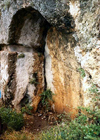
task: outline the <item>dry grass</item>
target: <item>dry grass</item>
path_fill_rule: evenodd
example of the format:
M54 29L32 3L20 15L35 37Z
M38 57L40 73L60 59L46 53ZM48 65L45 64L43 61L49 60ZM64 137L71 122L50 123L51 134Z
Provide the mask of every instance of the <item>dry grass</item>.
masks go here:
M18 132L17 131L13 131L11 132L7 131L4 133L5 134L1 136L1 139L4 140L34 140L34 135L33 134L26 131L22 131Z

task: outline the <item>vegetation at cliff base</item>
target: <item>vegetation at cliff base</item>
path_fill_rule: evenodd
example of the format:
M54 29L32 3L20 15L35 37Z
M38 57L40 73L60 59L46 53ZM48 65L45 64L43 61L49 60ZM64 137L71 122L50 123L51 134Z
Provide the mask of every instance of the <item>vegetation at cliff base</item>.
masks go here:
M31 106L29 105L31 104L26 104L25 106L21 108L22 115L24 113L25 113L29 115L33 115L32 114L33 107Z
M81 115L80 112L77 117L73 120L69 122L67 121L63 123L62 121L62 123L57 125L58 126L53 127L49 130L45 132L42 132L42 133L39 138L38 140L100 140L100 109L97 108L96 110L91 110L88 108L80 108L82 111Z
M14 110L13 110L10 108L1 107L0 110L0 116L2 121L2 125L6 125L7 127L8 128L16 130L21 130L22 126L23 128L24 123L24 119L22 114L20 113L18 113Z
M47 89L47 90L43 92L40 94L41 98L41 102L43 107L47 110L49 110L51 105L50 102L54 102L53 99L54 92L53 94L52 91L49 89Z
M69 115L68 118L64 114L60 114L57 116L63 118L59 123L57 119L56 125L51 126L51 128L44 130L38 134L37 132L36 136L37 135L35 138L34 134L33 134L24 130L26 129L21 130L21 128L24 126L24 122L23 115L18 113L10 108L1 107L0 110L0 114L2 121L3 124L7 124L7 128L11 128L7 130L2 137L2 139L7 140L45 140L100 140L100 110L97 106L95 109L86 108L82 107L77 108L79 109L79 113L78 114L74 120L69 119ZM14 131L8 131L10 130L20 130L22 131L18 132Z

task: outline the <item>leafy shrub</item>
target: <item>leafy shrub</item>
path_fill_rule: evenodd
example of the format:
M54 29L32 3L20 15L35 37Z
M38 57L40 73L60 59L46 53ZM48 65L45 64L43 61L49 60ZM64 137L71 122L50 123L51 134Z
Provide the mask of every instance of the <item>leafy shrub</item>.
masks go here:
M96 85L92 83L92 85L89 89L89 91L90 93L95 95L94 101L99 100L100 100L100 93Z
M91 96L92 94L92 101L95 106L98 106L100 101L100 92L97 86L98 85L96 85L92 83L92 85L88 90L90 94Z
M83 68L79 68L78 70L81 74L81 77L84 78L85 76L85 72Z
M67 120L71 121L71 114L69 112L69 114L65 112L61 113L63 114L59 114L58 113L57 118L58 123L63 122L65 122Z
M94 109L80 107L80 108L84 114L87 114L85 115L87 118L87 123L91 123L92 121L93 124L100 125L100 109L98 107L93 110ZM82 113L81 116L83 115Z
M23 127L24 123L23 115L21 113L17 113L14 109L14 112L11 108L7 108L3 107L1 108L0 109L0 115L2 120L2 124L6 124L8 128L11 128L15 130L19 130Z
M91 88L89 88L90 93L93 93L97 95L99 94L99 90L97 88L95 84L92 84Z
M51 93L53 92L49 89L40 94L41 98L41 102L44 108L45 107L47 109L51 108L50 107L50 102L53 102L52 95L53 97L54 93Z
M25 113L29 115L32 115L32 112L31 112L33 108L33 107L28 104L27 103L24 107L23 106L21 110L23 114L24 113Z
M50 130L46 132L42 132L42 133L39 138L39 139L44 140L100 140L100 109L96 109L95 111L91 110L88 108L80 108L84 111L83 112L82 114L79 113L76 119L75 119L70 122L67 121L50 129Z

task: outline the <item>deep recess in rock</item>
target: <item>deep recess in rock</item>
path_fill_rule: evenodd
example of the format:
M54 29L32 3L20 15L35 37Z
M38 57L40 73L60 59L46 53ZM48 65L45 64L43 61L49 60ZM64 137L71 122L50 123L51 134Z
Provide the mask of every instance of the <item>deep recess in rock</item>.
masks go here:
M43 91L46 84L44 78L45 80L45 68L44 59L45 44L45 40L47 33L48 30L51 26L43 17L39 12L31 7L26 7L28 8L23 8L18 11L13 17L9 28L9 37L8 41L9 45L1 45L1 50L4 51L6 50L9 57L9 52L13 53L17 52L18 54L16 62L16 67L13 71L12 77L13 77L14 77L16 88L13 92L14 96L13 97L9 99L8 97L12 96L7 92L9 91L8 87L8 83L7 86L5 85L7 84L3 85L7 87L5 99L3 99L5 104L14 105L15 108L19 108L25 104L27 100L27 103L32 102L32 100L33 100L31 96L37 97ZM19 58L18 56L23 53L24 55L24 57L23 58ZM10 79L11 76L9 76L9 78L10 86L13 78ZM25 76L28 77L28 78L24 84L23 81L25 81ZM29 82L33 79L34 79L37 81ZM29 69L25 67L26 64L28 68L29 66ZM9 64L8 62L8 67L10 70ZM25 75L25 70L28 73L26 74ZM20 85L22 84L23 86L21 87ZM28 54L31 57L29 58ZM31 61L31 65L29 61ZM8 76L9 74L9 72L8 71ZM31 71L30 69L31 66ZM7 102L8 99L8 104ZM23 71L24 69L24 73Z
M36 80L32 83L29 81L26 85L26 87L24 87L21 93L22 95L17 103L16 102L19 97L18 95L15 95L15 98L11 99L10 104L13 100L14 107L16 108L23 106L24 102L30 103L29 102L31 101L32 103L32 98L31 100L29 93L28 95L29 90L28 88L30 85L30 83L33 84L35 88L33 92L34 99L33 100L33 105L35 109L34 109L36 112L39 102L40 102L40 98L39 94L45 90L46 90L47 86L46 75L46 68L45 63L46 65L45 50L45 42L48 29L50 29L51 26L44 18L39 12L31 7L26 7L28 8L23 8L18 11L17 12L13 17L11 23L9 27L9 36L8 40L10 51L14 51L16 52L20 50L19 47L21 46L23 49L27 47L27 48L32 49L33 56L34 60L33 71L31 76L31 80ZM67 13L65 19L66 19L64 24L66 24L66 29L62 27L60 28L58 28L56 29L61 31L60 33L58 30L58 34L63 34L67 33L67 35L70 36L74 30L75 25L73 17L69 14L71 13ZM17 74L20 69L20 68L16 68L16 77L17 82L16 86L18 86L18 81L21 82L21 80L19 80L18 74ZM16 87L15 93L13 94L20 94L18 93L18 89L20 92L20 88L18 87ZM19 60L18 59L16 65L22 64L23 62ZM23 53L27 53L27 49L23 51ZM70 46L72 47L73 46L74 48L75 44L74 44ZM60 45L61 45L60 39L59 41ZM51 32L53 32L52 30L51 28ZM23 74L22 72L22 76L24 76ZM67 37L67 38L68 39L70 37ZM65 42L67 41L62 40ZM40 68L38 67L39 65L40 67Z
M19 44L31 47L36 51L43 52L43 47L45 44L45 39L47 32L47 31L50 26L50 25L39 12L31 7L26 7L28 8L23 8L18 11L17 12L13 17L9 28L9 34L8 43L11 44ZM34 31L35 33L36 36L34 36ZM36 34L39 33L38 35ZM25 35L28 34L27 36ZM29 39L28 37L29 34ZM39 26L41 27L38 27ZM38 29L35 29L36 28ZM32 40L33 39L35 40Z

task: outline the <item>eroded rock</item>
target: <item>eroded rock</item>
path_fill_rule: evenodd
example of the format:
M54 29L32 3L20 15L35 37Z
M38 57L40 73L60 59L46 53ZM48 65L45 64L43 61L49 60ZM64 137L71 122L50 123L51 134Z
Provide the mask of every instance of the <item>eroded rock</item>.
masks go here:
M66 111L67 112L74 112L74 115L77 111L76 107L82 105L87 106L91 105L91 101L94 95L90 95L88 92L91 87L92 83L95 84L96 88L100 91L100 81L99 54L100 45L99 41L100 37L99 28L99 0L90 0L86 1L82 0L50 0L52 1L44 0L27 0L23 1L17 0L15 1L11 0L6 3L6 0L0 2L0 42L1 57L1 63L2 89L7 85L7 92L8 92L15 96L10 97L6 97L12 101L13 101L13 105L17 107L17 104L20 108L20 102L21 104L26 97L27 93L29 98L34 107L34 111L36 111L40 98L39 94L43 91L44 85L51 89L55 93L54 97L55 103L51 106L55 111L60 112ZM84 70L85 76L84 78L80 77L80 74L78 70L80 67ZM50 24L53 27L48 31L47 39L46 36L47 30L50 28ZM5 102L5 95L3 91L2 96ZM23 57L18 59L19 54ZM46 59L44 64L44 53ZM43 79L46 75L46 81ZM9 71L10 65L12 70ZM12 77L10 81L8 77ZM5 45L7 48L3 49ZM33 79L31 78L33 73ZM13 88L10 88L12 84ZM46 45L45 42L45 37L46 39ZM34 79L36 81L34 84ZM20 96L20 99L17 98ZM33 85L29 83L33 83Z
M36 96L37 96L43 91L44 87L44 82L43 69L43 65L44 59L43 54L39 55L38 53L32 51L32 49L31 48L31 52L21 52L11 51L10 47L6 47L9 48L10 52L6 51L2 51L1 54L1 64L2 82L2 97L5 104L8 105L14 106L17 109L19 109L23 103L23 101L22 101L25 96L27 97L29 103L30 102L32 106L33 105L32 102L35 97ZM22 47L20 46L19 46L20 48ZM26 48L22 49L25 50L25 49ZM13 47L15 46L10 46ZM6 66L6 70L5 68Z
M52 28L48 33L47 40L46 49L45 47L46 53L45 55L46 59L46 71L47 87L49 88L55 93L54 98L54 110L60 113L65 112L63 111L69 112L73 112L73 116L77 110L77 107L81 105L82 104L81 99L81 84L80 75L78 71L79 66L77 62L76 58L74 54L74 47L76 43L76 42L72 34L69 35L63 34L59 32L54 28Z
M30 7L25 9L23 8L21 9L14 15L10 24L8 42L11 44L16 44L14 45L4 45L1 52L1 74L2 78L1 82L2 86L1 85L2 93L2 97L5 104L13 106L17 109L18 109L22 106L26 99L31 105L33 105L34 110L36 111L38 103L40 102L40 98L39 94L43 92L44 86L44 59L44 55L43 57L44 50L45 38L47 30L50 25L47 22L41 15L39 12ZM36 105L34 101L35 97Z

